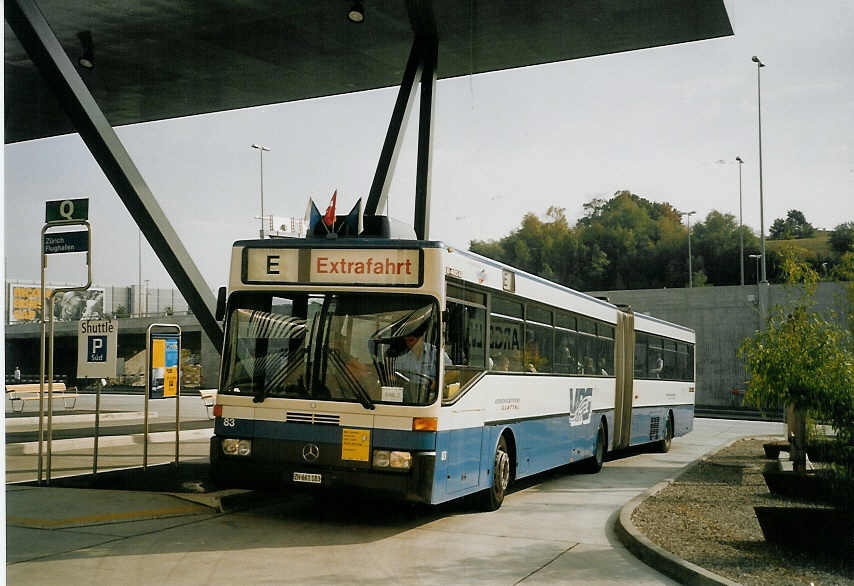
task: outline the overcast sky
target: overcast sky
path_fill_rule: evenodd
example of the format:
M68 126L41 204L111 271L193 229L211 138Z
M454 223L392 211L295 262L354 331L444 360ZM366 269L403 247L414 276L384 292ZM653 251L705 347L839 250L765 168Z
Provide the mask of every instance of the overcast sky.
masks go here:
M765 227L792 208L802 210L815 227L829 228L854 218L854 3L846 1L725 0L736 36L725 38L440 81L436 90L430 238L465 246L472 238L496 240L515 228L526 211L542 215L551 204L564 207L571 221L581 216L584 202L625 188L654 201L666 201L703 219L711 209L738 214L738 154L743 158L744 222L759 233L756 67L750 57L757 54L768 66L762 69L762 101ZM323 211L336 187L341 214L369 190L397 89L387 89L118 128L117 132L211 288L226 284L230 246L234 240L258 236L260 207L258 152L249 145L260 142L272 149L264 158L265 212L280 216L303 215L309 195ZM39 280L38 242L46 200L89 196L94 245L94 282L109 285L128 285L137 281L138 255L136 226L77 134L9 145L5 148L5 249L7 280ZM389 215L412 223L417 120L413 115L390 190ZM78 255L54 255L48 270L49 281L69 281L83 273ZM142 245L142 273L154 286L171 287L171 281L146 243Z

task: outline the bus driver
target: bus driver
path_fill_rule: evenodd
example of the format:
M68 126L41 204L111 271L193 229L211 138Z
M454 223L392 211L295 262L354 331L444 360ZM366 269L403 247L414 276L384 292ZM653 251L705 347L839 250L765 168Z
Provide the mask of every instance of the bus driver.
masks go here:
M419 387L426 386L422 383L429 382L429 389L435 388L437 371L437 348L433 345L425 342L424 337L428 324L426 323L419 328L403 337L405 348L401 354L395 358L394 365L395 373L409 384L407 386ZM453 362L447 353L442 351L444 366L452 366Z

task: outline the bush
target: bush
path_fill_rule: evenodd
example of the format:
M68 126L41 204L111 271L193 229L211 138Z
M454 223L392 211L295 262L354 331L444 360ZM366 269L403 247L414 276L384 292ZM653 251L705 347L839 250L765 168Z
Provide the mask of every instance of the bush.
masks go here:
M739 350L748 374L748 386L744 399L745 403L757 406L773 404L789 405L821 422L827 422L833 427L840 445L848 445L854 436L854 347L851 333L836 322L821 315L812 308L818 274L790 250L784 253L783 270L787 283L801 289L801 295L791 304L772 308L766 329L745 340Z

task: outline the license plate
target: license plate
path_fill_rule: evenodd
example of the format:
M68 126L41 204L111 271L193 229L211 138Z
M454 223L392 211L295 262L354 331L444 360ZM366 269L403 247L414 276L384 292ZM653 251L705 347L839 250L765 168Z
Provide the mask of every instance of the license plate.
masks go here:
M319 484L321 483L321 474L304 473L298 472L293 472L293 482L299 482Z

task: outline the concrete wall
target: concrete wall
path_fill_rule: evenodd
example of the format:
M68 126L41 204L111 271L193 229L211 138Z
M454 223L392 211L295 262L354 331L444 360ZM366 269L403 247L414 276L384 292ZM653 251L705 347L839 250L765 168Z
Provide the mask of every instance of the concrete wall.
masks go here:
M737 405L741 403L732 394L732 389L743 389L746 376L743 363L737 356L737 350L743 340L762 327L762 315L775 305L782 304L797 295L797 290L783 285L704 287L689 289L664 289L591 292L592 295L606 297L613 303L630 305L635 312L647 314L693 328L697 336L696 360L697 366L696 403L703 405ZM846 296L847 283L820 283L816 295L816 309L828 315L834 315L844 326L847 303Z

